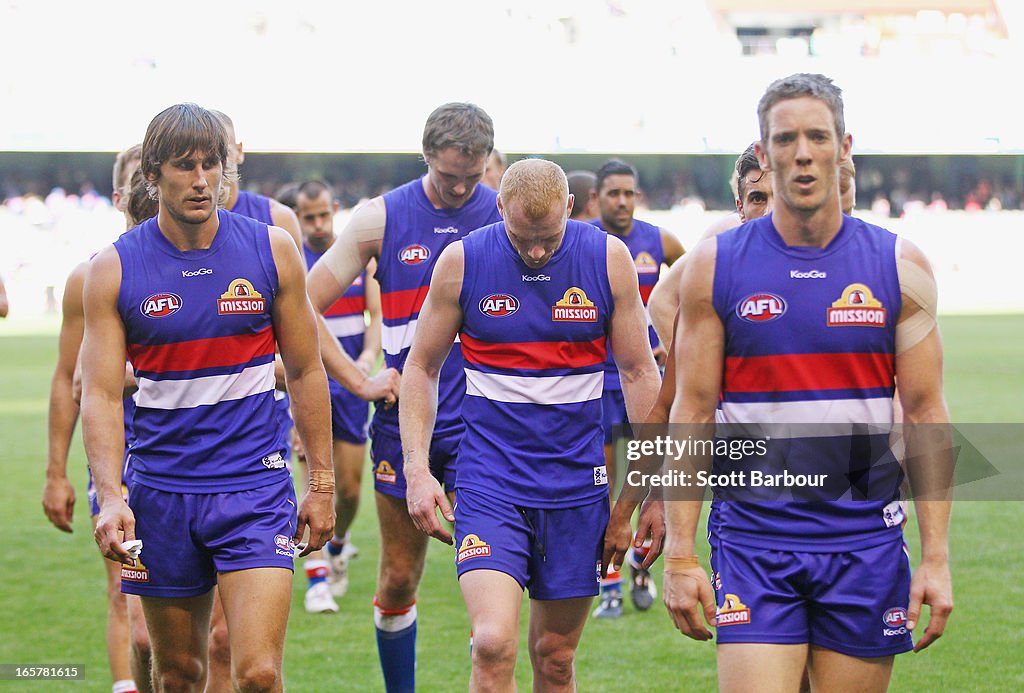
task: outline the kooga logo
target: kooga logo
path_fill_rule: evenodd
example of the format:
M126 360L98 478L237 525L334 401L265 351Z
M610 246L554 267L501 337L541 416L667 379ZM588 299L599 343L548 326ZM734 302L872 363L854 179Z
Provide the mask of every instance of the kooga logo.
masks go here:
M547 281L551 281L551 277L547 275L541 274L533 276L524 274L522 277L522 281L529 282Z
M827 277L827 273L816 269L805 272L794 270L790 270L790 277L797 279L816 279L820 278L823 279Z
M202 268L192 271L186 270L182 270L182 277L184 278L200 276L213 274L213 270L209 268Z

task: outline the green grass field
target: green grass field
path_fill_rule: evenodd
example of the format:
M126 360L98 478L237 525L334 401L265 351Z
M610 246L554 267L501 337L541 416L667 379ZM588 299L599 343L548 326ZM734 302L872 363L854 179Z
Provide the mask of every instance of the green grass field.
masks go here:
M0 507L0 524L10 533L0 554L2 569L0 663L63 663L85 665L85 682L0 683L0 691L110 691L104 645L104 580L101 559L91 537L85 490L85 460L79 437L74 446L69 469L79 495L73 536L58 532L46 520L39 505L45 463L47 392L56 353L55 336L0 336L0 447L3 451L2 474L7 489ZM893 691L1024 691L1024 667L1021 654L1024 558L1020 533L1024 523L1024 502L962 502L955 507L952 547L956 608L945 637L924 654L900 656L892 684ZM284 670L288 687L293 691L383 690L376 654L371 608L378 544L371 488L364 488L364 504L352 533L362 554L351 563L351 587L336 615L308 615L301 609L304 578L296 575ZM610 622L590 622L584 634L577 665L580 691L710 691L715 689L714 645L686 640L674 630L662 606L640 615L628 603L623 618ZM946 347L946 393L955 422L1024 422L1024 316L945 318L942 323ZM468 623L454 577L453 548L433 543L419 599L418 681L423 691L465 690L469 674ZM522 690L531 687L524 628L517 679ZM907 532L915 557L916 531L912 523Z

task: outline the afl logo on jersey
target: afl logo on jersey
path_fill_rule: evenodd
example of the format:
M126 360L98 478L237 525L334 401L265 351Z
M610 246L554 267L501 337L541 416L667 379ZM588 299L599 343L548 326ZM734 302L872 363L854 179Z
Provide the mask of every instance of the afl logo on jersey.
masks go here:
M486 296L479 302L479 308L482 313L490 317L505 317L513 314L519 309L520 304L517 298L512 295L499 293Z
M431 255L430 249L424 246L417 244L404 247L399 253L398 259L405 265L417 265L429 259Z
M745 321L757 323L773 320L784 315L787 309L787 302L781 297L771 293L757 293L749 296L740 301L736 308L736 315Z
M141 312L147 317L152 318L162 318L176 313L182 307L182 300L177 294L163 292L154 294L148 297L141 303L140 308Z

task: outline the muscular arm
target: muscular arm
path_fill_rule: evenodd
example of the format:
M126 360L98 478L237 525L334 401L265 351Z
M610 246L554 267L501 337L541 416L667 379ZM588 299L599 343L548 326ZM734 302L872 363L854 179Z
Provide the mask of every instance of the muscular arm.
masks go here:
M66 281L62 304L62 320L58 345L58 357L50 388L48 426L48 449L46 473L42 502L46 516L57 528L71 533L75 494L67 476L67 458L74 430L79 414L79 407L73 396L73 380L84 331L83 289L89 263L82 263L73 270Z
M274 199L270 199L270 209L273 225L281 228L287 232L301 251L302 245L302 241L301 230L298 219L294 211L290 208Z
M628 251L623 243L610 234L607 239L607 265L614 306L609 329L609 336L621 382L628 416L631 423L637 424L645 420L654 403L660 383L660 376L647 339L646 321L639 292L636 272L631 270L634 266Z
M940 637L953 606L949 561L948 535L952 502L953 469L954 465L949 418L942 387L942 345L937 327L932 320L930 330L922 336L920 332L908 332L900 327L923 317L920 312L935 316L934 291L914 291L907 282L907 275L917 270L924 272L926 281L932 277L930 266L921 251L908 241L902 240L901 259L914 265L900 272L903 306L898 320L896 369L903 412L907 467L921 539L921 564L912 576L909 618L911 627L917 626L921 604L930 604L931 614L925 634L917 642L915 650L923 649ZM914 341L912 347L905 343L908 338Z
M134 539L134 517L124 501L121 491L121 474L124 452L123 390L125 368L126 338L125 329L117 308L121 276L121 266L118 254L112 246L108 246L91 261L84 287L84 336L81 349L82 369L82 413L85 448L94 479L100 511L94 536L103 554L110 559L128 563L130 558L120 545L120 532L124 533L124 540Z
M666 264L671 266L684 255L685 250L681 242L676 235L664 229L659 228L663 252Z
M307 291L314 308L320 316L347 290L372 259L379 256L385 225L384 198L376 198L356 210L333 244L309 272L307 279ZM392 369L387 369L370 379L341 348L335 339L331 338L322 317L318 317L322 358L328 373L343 386L365 399L372 400L387 397L391 403L398 395L398 373Z
M289 391L292 399L292 413L301 439L312 479L309 492L301 501L296 541L300 539L307 523L310 531L309 544L303 553L321 548L331 536L334 524L333 505L333 483L323 485L331 489L320 488L319 480L333 480L331 449L329 396L326 376L319 354L316 318L305 291L305 273L297 249L282 229L271 227L271 246L278 272L279 288L272 307L272 318Z
M455 520L442 489L429 471L428 456L430 441L436 418L439 373L463 321L459 298L464 276L464 258L462 242L456 242L445 249L439 257L432 276L430 287L419 317L419 325L403 373L399 417L404 459L404 470L408 487L407 500L410 516L418 529L447 543L452 543L451 535L438 522L434 508L439 506L448 520Z
M363 349L356 362L368 373L371 372L376 363L381 350L382 340L382 311L380 285L374 277L377 261L373 258L367 266L364 286L366 306L366 310L369 316L369 320L364 337L364 344Z

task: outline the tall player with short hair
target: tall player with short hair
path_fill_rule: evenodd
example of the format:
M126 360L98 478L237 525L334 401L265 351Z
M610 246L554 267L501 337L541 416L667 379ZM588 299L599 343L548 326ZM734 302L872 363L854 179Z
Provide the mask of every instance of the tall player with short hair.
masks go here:
M757 149L762 168L773 176L774 214L700 243L689 259L680 286L682 300L676 342L677 387L670 418L673 424L769 426L782 421L817 425L768 442L770 456L789 470L826 473L844 500L818 499L814 504L716 493L709 521L714 591L694 552L694 537L702 503L698 499L667 504L665 601L679 630L697 640L712 638L700 617L717 626L719 684L722 691L797 690L806 665L812 689L835 691L885 691L896 653L926 648L943 633L953 603L947 550L953 461L941 381L942 348L935 320L936 283L921 250L887 231L842 214L838 190L840 164L850 156L851 138L845 131L841 91L823 75L797 74L771 84L757 107L762 134ZM899 466L888 450L896 373L905 413L906 460L921 533L921 562L912 578L903 540ZM928 627L915 647L910 634L920 621L923 603L931 606ZM716 471L729 471L729 461L717 458ZM756 297L769 298L758 314ZM692 462L706 469L707 459Z
M422 142L427 174L358 207L333 245L309 272L308 290L316 308L322 312L339 299L372 259L377 259L376 277L381 286L383 319L382 339L386 365L401 370L409 352L435 263L442 250L475 229L499 220L495 191L480 184L493 143L493 123L480 107L467 103L447 103L434 110L427 119ZM378 648L386 686L389 691L408 691L415 687L416 594L424 566L427 542L409 518L397 410L381 406L375 410L371 430L377 509L381 532L381 559L374 609ZM460 415L466 386L460 347L456 342L442 370L437 422L431 442L431 470L450 490L454 488L456 456L464 428Z
M451 544L453 539L437 520L438 507L449 521L454 515L437 480L430 474L428 453L435 420L439 372L457 333L462 343L467 389L463 417L467 426L459 466L458 502L454 511L459 581L474 633L470 690L513 690L523 590L530 589L529 648L536 690L575 690L575 652L598 584L602 545L609 511L600 409L608 341L613 340L631 421L640 421L652 407L659 384L658 370L645 333L645 319L631 256L620 240L585 223L566 220L573 203L563 171L550 161L527 159L514 163L503 176L498 203L504 221L482 228L445 250L438 262L403 379L401 421L410 514L422 532Z
M243 690L279 691L295 545L309 531L303 555L324 545L333 530L333 473L329 459L326 380L317 345L315 317L304 290L304 272L296 247L285 231L219 209L228 145L224 128L212 113L192 104L178 104L159 113L148 127L142 150L143 173L159 200L159 213L99 253L91 265L85 288L85 336L83 344L83 414L86 448L95 476L100 509L95 535L104 556L122 563L122 590L141 595L153 646L154 681L159 689L195 690L205 677L206 644L214 586L219 585L231 641L233 682ZM275 342L279 347L311 469L310 489L298 507L277 434L273 405ZM124 453L121 396L124 353L130 354L139 388L131 461L134 473L130 509L120 495L120 461ZM141 556L135 560L121 541L144 540Z

